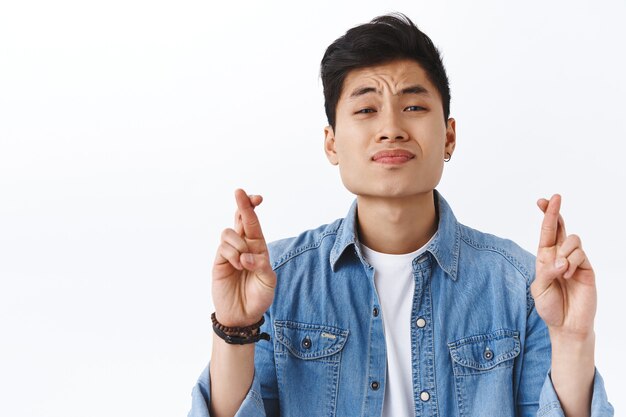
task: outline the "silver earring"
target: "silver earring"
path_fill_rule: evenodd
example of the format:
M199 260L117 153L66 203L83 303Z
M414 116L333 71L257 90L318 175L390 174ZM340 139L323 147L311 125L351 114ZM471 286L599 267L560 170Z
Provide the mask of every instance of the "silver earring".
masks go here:
M446 152L447 159L445 158L444 157L444 162L449 162L451 160L451 156L453 156L448 152Z

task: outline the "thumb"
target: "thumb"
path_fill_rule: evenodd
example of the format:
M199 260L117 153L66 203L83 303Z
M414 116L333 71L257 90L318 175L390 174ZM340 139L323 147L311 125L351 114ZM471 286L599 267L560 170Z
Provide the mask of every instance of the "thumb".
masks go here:
M271 267L267 254L242 253L240 256L240 260L244 268L251 272L257 277L261 284L269 290L273 291L276 285L276 275Z
M568 270L569 262L564 258L556 258L553 263L544 263L538 262L535 280L532 285L534 288L534 296L542 294L552 283L556 279L563 276L564 273Z

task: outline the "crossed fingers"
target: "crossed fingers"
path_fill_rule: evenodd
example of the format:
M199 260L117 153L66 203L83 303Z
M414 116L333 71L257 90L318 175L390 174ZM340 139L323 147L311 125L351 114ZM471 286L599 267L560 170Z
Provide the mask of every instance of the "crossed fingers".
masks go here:
M223 230L216 263L218 265L229 263L237 270L243 270L242 259L249 266L255 262L254 258L254 254L263 253L266 246L260 224L254 208L262 202L262 197L255 195L248 195L241 189L235 190L235 197L237 204L237 209L235 213L234 228L228 228Z
M549 200L543 199L537 200L537 205L544 213L539 242L539 251L538 255L543 263L548 263L548 269L552 269L552 273L548 273L551 279L561 276L566 279L571 278L578 268L587 269L591 269L591 266L582 247L581 239L576 234L567 235L563 218L560 213L561 199L561 195L555 194Z
M263 235L258 218L253 209L260 204L264 199L258 195L252 195L248 196L243 190L237 189L235 192L235 197L238 207L235 213L235 229L238 234L252 239L263 238Z

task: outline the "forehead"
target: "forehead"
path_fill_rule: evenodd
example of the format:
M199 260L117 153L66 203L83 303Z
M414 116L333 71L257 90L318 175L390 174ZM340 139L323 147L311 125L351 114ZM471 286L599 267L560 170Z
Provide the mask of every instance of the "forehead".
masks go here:
M396 94L404 88L413 85L420 85L426 87L432 99L438 97L438 92L434 86L430 81L426 72L417 61L402 59L383 64L355 69L349 72L344 80L340 101L348 99L354 90L366 87L372 87L386 93Z

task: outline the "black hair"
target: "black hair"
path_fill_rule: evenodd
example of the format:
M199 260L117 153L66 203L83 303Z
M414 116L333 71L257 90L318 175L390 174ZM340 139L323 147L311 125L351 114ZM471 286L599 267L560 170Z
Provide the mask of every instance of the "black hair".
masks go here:
M325 110L329 125L335 130L336 118L336 108L342 89L345 78L351 70L382 64L399 59L410 59L416 61L425 71L429 80L437 89L440 95L443 105L444 123L449 119L450 97L449 83L439 50L435 47L430 38L420 30L408 17L400 13L392 13L374 18L371 22L354 27L332 43L326 50L321 62L320 74L322 79L325 102Z

